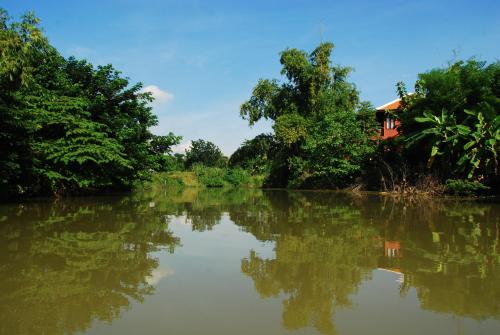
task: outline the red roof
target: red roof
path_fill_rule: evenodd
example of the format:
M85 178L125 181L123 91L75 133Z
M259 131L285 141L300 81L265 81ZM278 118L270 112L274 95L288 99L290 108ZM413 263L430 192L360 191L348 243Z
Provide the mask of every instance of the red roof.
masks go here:
M385 111L396 110L400 108L401 106L401 99L397 99L395 100L390 102L376 108L376 110L381 111Z

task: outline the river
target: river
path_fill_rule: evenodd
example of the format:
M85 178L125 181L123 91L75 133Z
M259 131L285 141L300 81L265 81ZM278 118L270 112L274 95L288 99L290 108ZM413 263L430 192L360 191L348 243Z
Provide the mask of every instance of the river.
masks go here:
M206 190L186 189L139 191L123 196L33 200L23 204L0 204L0 334L139 334L208 335L239 334L385 334L500 334L500 204L493 201L431 198L399 198L375 195L361 195L321 191Z

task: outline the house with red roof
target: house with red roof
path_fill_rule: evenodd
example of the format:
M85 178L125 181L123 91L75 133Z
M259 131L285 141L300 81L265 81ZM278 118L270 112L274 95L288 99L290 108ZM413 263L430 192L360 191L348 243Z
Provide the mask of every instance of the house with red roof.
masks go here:
M376 108L376 118L380 125L380 135L382 139L389 139L395 137L399 135L398 126L400 125L400 121L395 119L394 114L401 110L401 99L397 99Z

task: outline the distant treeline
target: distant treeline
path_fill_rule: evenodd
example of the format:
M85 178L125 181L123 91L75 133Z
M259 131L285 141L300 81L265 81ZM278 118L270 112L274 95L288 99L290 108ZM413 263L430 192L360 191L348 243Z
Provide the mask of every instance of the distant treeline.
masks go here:
M205 186L243 185L249 183L249 175L259 176L265 187L314 188L354 188L406 192L424 190L438 193L479 194L498 190L500 126L500 61L489 64L476 60L460 61L420 74L413 93L409 94L403 84L397 83L397 91L402 100L402 108L392 117L401 120L400 135L390 140L381 140L373 105L361 100L356 86L347 79L352 68L331 65L332 43L322 43L310 53L295 49L286 49L280 55L283 79L259 80L249 99L241 105L240 115L252 125L263 119L271 120L273 131L246 141L227 159L214 143L200 139L193 142L185 154L172 154L171 148L182 139L171 133L165 136L154 135L148 130L158 122L149 105L153 96L143 92L141 84L132 84L110 65L96 67L86 61L62 57L43 35L34 16L27 14L18 22L12 22L5 11L0 11L0 186L2 196L91 193L130 189L135 182L148 179L156 171L194 171Z

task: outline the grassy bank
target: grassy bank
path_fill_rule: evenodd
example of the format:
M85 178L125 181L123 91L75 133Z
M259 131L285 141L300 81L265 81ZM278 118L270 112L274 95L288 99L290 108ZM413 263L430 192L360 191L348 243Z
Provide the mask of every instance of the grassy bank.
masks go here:
M265 188L264 183L265 179L265 175L251 175L247 171L240 169L236 169L205 167L198 167L190 171L179 171L155 173L152 178L151 182L138 184L138 188L160 189L185 188L201 189L206 188L251 188L256 189L261 188ZM448 180L446 184L443 184L435 182L418 185L402 185L398 184L392 189L370 189L358 184L341 190L355 192L374 191L383 194L389 194L403 196L416 196L420 195L433 196L458 196L469 197L498 195L492 190L479 183L460 180ZM312 188L315 190L332 190L328 188Z
M251 175L243 169L231 169L199 166L201 167L196 167L191 171L180 171L156 173L153 176L150 186L156 188L160 187L163 188L181 187L198 188L233 188L237 187L242 188L262 188L264 179L264 176L258 175Z

